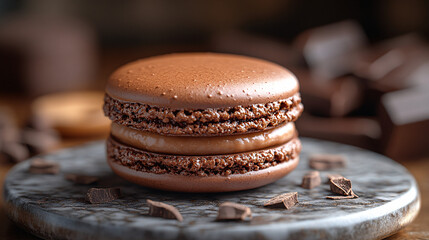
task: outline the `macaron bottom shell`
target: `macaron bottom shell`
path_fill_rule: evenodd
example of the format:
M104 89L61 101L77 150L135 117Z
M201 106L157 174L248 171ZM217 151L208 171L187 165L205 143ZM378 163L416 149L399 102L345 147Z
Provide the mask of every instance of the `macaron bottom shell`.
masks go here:
M245 190L257 188L274 182L285 176L296 168L299 162L299 157L296 157L290 160L262 170L252 171L242 174L232 174L228 176L183 176L183 175L167 173L168 174L159 174L137 171L119 164L113 159L108 157L107 161L109 165L117 175L131 182L147 187L161 190L179 192L207 193L212 192L227 192Z

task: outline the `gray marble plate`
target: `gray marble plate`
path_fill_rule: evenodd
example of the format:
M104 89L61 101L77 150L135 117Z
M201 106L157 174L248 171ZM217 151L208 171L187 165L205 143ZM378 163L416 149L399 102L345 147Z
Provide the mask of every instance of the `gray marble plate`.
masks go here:
M219 194L187 194L164 192L148 189L125 181L113 174L105 162L105 151L103 141L75 148L63 150L44 157L60 163L62 171L60 175L36 175L28 172L29 162L20 163L11 170L5 182L4 195L7 212L11 219L32 233L43 238L68 239L256 239L378 239L392 234L412 221L416 216L420 207L419 193L414 179L402 166L383 156L354 147L325 141L303 138L303 149L299 166L296 170L284 178L270 185L253 190ZM328 184L323 184L315 189L309 190L299 187L303 175L308 169L308 156L313 153L330 153L343 154L348 160L347 168L320 172L325 183L327 173L338 173L352 180L354 192L361 198L345 200L329 200L324 197L331 195ZM239 202L250 207L253 213L253 220L244 222L215 222L218 206L223 201ZM89 188L94 186L103 187L122 187L123 198L110 203L92 205L84 201L84 195ZM176 206L184 217L184 221L180 222L147 216L148 207L145 203L146 199L161 201ZM269 209L261 207L264 201L278 194L297 190L299 194L299 204L290 210L280 209ZM77 185L65 180L63 174L68 172L100 176L100 182L90 186Z

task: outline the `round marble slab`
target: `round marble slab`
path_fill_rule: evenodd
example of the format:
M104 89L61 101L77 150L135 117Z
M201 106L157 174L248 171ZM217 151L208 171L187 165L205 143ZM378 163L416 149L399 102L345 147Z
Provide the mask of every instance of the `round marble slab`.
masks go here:
M6 210L11 219L37 236L53 239L250 239L378 239L392 234L412 221L416 216L420 207L419 193L414 179L405 168L386 157L354 147L325 141L303 138L303 147L300 164L296 170L284 178L270 185L252 190L219 194L186 194L156 191L129 183L114 175L106 164L104 142L98 142L75 148L63 150L44 157L60 163L63 173L56 175L37 175L28 172L29 162L20 163L11 170L5 182L4 191ZM354 192L361 198L344 200L329 200L324 197L332 194L327 183L310 190L299 187L303 175L308 169L308 156L314 153L328 153L343 154L348 162L346 168L333 171L321 171L323 183L328 173L338 173L352 180ZM245 222L215 222L219 203L225 201L239 202L250 207L253 213L253 219ZM163 202L176 206L185 218L183 222L151 217L147 215L148 207L145 202L146 198ZM89 187L121 187L123 194L122 198L106 204L90 204L84 201L84 196ZM299 193L299 204L290 210L282 209L270 209L262 207L264 201L276 195L294 191ZM64 179L65 172L79 173L98 176L102 179L96 184L89 186L76 185Z

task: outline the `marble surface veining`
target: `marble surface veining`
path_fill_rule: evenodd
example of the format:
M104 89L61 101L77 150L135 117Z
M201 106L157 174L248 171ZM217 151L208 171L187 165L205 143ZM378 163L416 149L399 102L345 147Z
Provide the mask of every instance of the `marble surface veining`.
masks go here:
M276 239L297 238L310 239L354 236L358 240L360 231L376 231L381 227L387 233L398 230L398 224L405 224L412 220L418 208L418 191L413 178L402 166L383 156L357 148L329 142L303 138L303 147L298 168L287 176L272 184L257 189L230 193L199 194L163 192L142 187L126 181L113 174L105 160L104 142L98 142L76 148L68 149L44 156L44 158L59 162L61 167L61 173L57 175L44 175L32 174L27 171L29 165L28 161L18 164L9 174L5 182L5 198L8 204L32 213L44 223L42 227L26 226L30 231L45 237L51 232L50 237L56 238L62 235L58 228L71 230L70 236L90 239L95 238L129 239L148 238L175 239L179 238L194 239L214 239L224 236L235 238L246 236L258 239ZM314 153L332 153L344 155L347 160L347 168L325 171L321 171L322 185L310 190L300 188L302 177L308 170L308 156ZM252 221L238 222L215 222L219 203L225 201L237 202L251 207L253 217ZM324 197L334 195L330 192L326 176L330 173L337 173L349 178L352 182L354 192L361 197L355 199L330 201ZM89 187L121 187L123 197L110 203L94 204L85 203L84 196ZM180 222L147 216L148 208L145 199L165 202L178 208L185 221ZM279 194L294 191L298 192L299 204L290 210L263 208L263 202ZM99 176L100 182L90 185L77 185L64 179L64 173L75 173ZM17 210L8 214L17 219L23 213ZM374 233L366 236L380 236L380 233Z

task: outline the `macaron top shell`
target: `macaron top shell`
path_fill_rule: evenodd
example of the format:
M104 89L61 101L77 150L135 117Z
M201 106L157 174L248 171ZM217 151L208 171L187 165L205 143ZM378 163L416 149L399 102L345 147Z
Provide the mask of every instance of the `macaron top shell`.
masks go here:
M299 86L295 76L283 67L263 60L242 56L214 53L179 53L148 58L136 61L123 66L113 73L108 81L106 88L107 94L114 98L126 101L141 103L162 107L181 109L185 108L194 109L217 108L240 106L245 106L253 104L263 104L289 98L299 91Z

